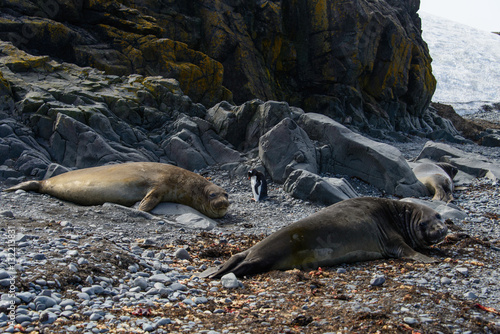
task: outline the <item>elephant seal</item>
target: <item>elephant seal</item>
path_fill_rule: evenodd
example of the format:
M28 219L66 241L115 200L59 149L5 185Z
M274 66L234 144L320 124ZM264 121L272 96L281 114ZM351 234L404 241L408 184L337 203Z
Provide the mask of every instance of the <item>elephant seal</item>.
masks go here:
M344 200L321 210L316 213L287 226L277 231L247 250L232 256L228 261L216 268L211 268L201 273L200 277L220 277L231 272L240 277L275 270L287 270L295 268L309 270L322 266L326 266L385 258L406 258L423 262L434 262L431 258L417 252L413 248L423 248L441 242L447 233L447 228L439 214L428 206L388 199L364 197Z
M10 192L20 189L52 195L60 199L83 205L98 205L107 202L130 206L140 201L139 210L150 211L160 202L174 202L190 206L211 218L219 218L225 215L229 206L228 195L226 191L197 174L179 167L167 164L151 162L133 162L88 168L68 172L40 181L28 181L4 190Z
M433 197L432 200L439 200L449 202L453 200L453 194L454 186L453 179L459 170L456 167L447 163L428 163L426 162L417 164L413 169L413 171L418 180L424 184Z

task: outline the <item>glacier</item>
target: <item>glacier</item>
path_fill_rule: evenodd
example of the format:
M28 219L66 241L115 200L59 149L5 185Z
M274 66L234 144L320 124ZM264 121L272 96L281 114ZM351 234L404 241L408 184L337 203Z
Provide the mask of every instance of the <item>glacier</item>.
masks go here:
M500 103L500 35L478 29L424 12L419 12L422 22L422 36L428 45L430 54L433 59L432 64L433 73L437 80L437 87L431 101L452 105L457 112L463 115L479 111L483 105L496 103Z

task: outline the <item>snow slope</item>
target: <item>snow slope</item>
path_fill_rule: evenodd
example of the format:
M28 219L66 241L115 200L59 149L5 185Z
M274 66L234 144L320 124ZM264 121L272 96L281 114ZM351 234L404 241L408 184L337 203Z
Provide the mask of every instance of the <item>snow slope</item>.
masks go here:
M465 114L478 111L482 105L500 102L500 36L495 34L480 30L423 12L419 12L422 22L423 37L428 45L433 60L432 65L433 73L437 80L437 88L432 100L452 105L459 114Z

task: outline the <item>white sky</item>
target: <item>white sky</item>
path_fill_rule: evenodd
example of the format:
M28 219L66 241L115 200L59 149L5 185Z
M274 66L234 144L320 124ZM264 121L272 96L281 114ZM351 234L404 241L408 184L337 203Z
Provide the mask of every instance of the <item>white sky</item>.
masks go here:
M422 11L454 21L458 22L483 30L490 32L500 32L500 0L421 0L420 11Z

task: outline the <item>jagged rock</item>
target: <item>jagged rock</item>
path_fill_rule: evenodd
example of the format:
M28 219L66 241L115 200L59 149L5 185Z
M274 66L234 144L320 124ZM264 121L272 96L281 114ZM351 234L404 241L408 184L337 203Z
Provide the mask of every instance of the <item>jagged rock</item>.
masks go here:
M47 54L83 66L90 66L104 71L109 74L126 75L134 73L145 74L152 73L178 79L184 91L197 101L212 105L223 99L231 99L231 93L222 86L223 72L222 64L204 54L190 48L184 43L166 38L164 31L154 17L140 13L147 7L144 3L132 4L128 8L114 1L100 1L82 2L81 6L72 6L71 15L67 16L61 12L65 6L53 8L53 15L46 16L46 5L31 2L22 4L12 1L7 1L4 6L11 9L9 14L2 15L2 27L0 37L4 40L11 41L20 46L29 49L36 49L41 54ZM13 28L13 26L24 26L24 29ZM25 36L24 31L29 31L29 36Z
M31 149L23 151L21 155L15 162L13 168L18 171L26 175L34 176L38 177L43 176L47 167L50 163L50 159L41 152Z
M354 132L324 115L312 113L306 113L300 118L298 123L306 132L312 140L317 140L322 146L320 150L320 171L357 177L388 193L400 196L421 196L427 193L425 186L417 180L410 167L399 150L389 145L373 141Z
M289 118L285 118L268 132L260 138L259 147L259 156L274 182L283 183L291 172L296 169L302 169L314 173L318 173L317 161L315 148L312 142L307 135L294 121Z
M15 112L10 110L0 122L0 149L2 161L30 176L42 177L50 162L56 162L70 168L84 168L116 161L179 161L180 165L193 169L199 169L215 163L227 163L241 160L240 154L214 132L211 124L204 120L206 111L203 105L194 103L183 94L178 82L173 79L135 75L124 77L111 76L97 70L49 61L49 57L34 57L16 48L8 43L0 42L0 70L9 68L2 72L6 85L15 89L19 107ZM26 121L33 131L22 130L17 121ZM10 68L22 68L21 72L12 71ZM33 76L31 70L36 70L38 74Z
M113 141L120 141L120 137L113 128L110 121L108 117L101 113L95 113L91 115L88 122L90 127L92 127L95 131L108 140Z
M170 160L175 162L178 166L191 170L198 170L214 164L221 164L239 161L241 158L240 153L223 143L221 138L214 132L210 124L201 119L193 118L192 119L182 114L172 126L178 132L173 136L167 139L162 146Z
M0 179L5 179L6 181L5 185L10 186L12 186L19 183L24 175L24 174L11 168L6 165L0 165Z
M234 147L240 151L247 151L257 147L259 142L259 138L267 132L284 118L297 119L304 112L297 108L291 107L285 102L269 101L265 103L259 100L255 100L244 103L240 106L233 106L226 102L222 102L211 108L207 112L206 119L213 124L215 129L220 136L230 142Z
M283 100L309 111L318 111L338 120L346 121L360 128L379 127L406 132L421 131L419 123L435 89L435 81L431 71L429 51L421 36L421 23L417 13L419 1L359 0L344 2L325 0L313 1L299 0L265 1L204 0L186 1L182 0L160 1L156 0L106 1L57 1L48 6L43 2L4 0L0 17L0 39L11 42L21 48L83 66L91 66L111 74L126 76L134 73L146 76L162 76L178 79L182 89L193 101L212 106L221 101L234 99L238 104L256 98L264 100ZM8 65L15 70L29 70L29 64L23 61L13 61Z
M496 181L500 176L500 166L488 161L483 157L479 155L465 152L459 149L453 147L447 144L429 141L424 146L422 150L416 159L416 160L429 159L438 162L447 162L457 167L461 171L467 174L477 177L486 177Z
M121 147L123 151L119 151L108 144L105 139L88 126L73 119L65 114L59 113L54 126L54 132L50 139L52 151L52 155L55 161L65 166L74 166L78 168L85 168L117 161L148 161L150 157L145 155L137 150L132 150L125 147Z
M359 126L371 125L405 131L409 128L415 129L417 125L412 123L410 116L419 118L427 106L435 87L435 80L431 73L430 60L426 44L421 39L420 20L416 13L418 6L417 1L371 1L359 0L348 2L322 0L313 2L302 0L288 0L279 2L267 1L263 2L203 1L200 12L202 28L206 33L202 42L208 55L221 62L225 69L225 86L232 90L236 103L255 97L265 100L279 99L302 107L307 111L319 111L339 120L351 119L352 123Z
M197 170L202 169L216 162L213 159L206 151L201 140L197 135L186 129L183 130L168 140L164 146L165 154L180 167L190 170Z
M359 196L349 183L344 179L321 177L308 171L297 169L290 174L284 185L284 190L289 193L294 197L299 199L322 203L326 205L330 205L346 199L358 197Z
M45 148L35 141L33 137L33 133L23 126L15 122L11 119L0 120L0 163L15 169L20 175L16 173L2 173L7 177L15 177L23 175L38 177L43 177L46 168L50 162L50 155Z
M241 160L241 154L237 151L232 148L231 145L224 143L212 130L208 131L202 133L201 139L206 149L208 154L215 160L217 164L225 164L230 163L237 162Z
M428 109L431 113L437 114L439 116L444 120L449 120L460 134L469 140L477 141L486 130L484 126L476 122L464 118L458 114L456 112L452 106L444 104L438 103L431 103Z

